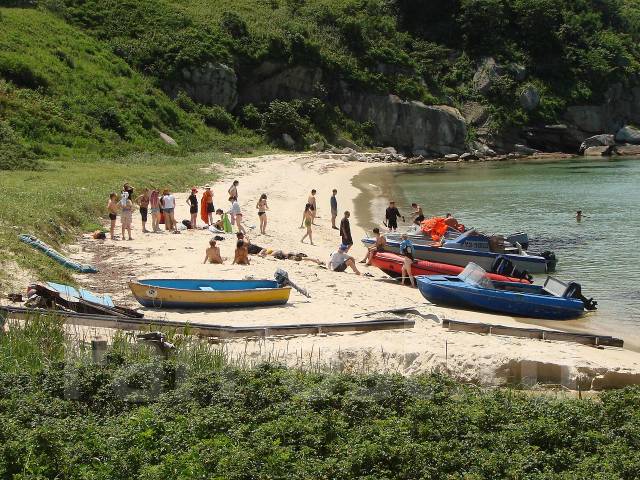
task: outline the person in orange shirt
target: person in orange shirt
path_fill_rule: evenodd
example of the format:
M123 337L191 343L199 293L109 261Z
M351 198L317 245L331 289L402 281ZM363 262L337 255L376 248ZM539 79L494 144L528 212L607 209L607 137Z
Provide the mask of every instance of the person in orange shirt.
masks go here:
M208 226L213 225L213 215L215 211L213 200L213 194L210 185L206 183L205 190L202 196L200 208L201 216L202 221Z

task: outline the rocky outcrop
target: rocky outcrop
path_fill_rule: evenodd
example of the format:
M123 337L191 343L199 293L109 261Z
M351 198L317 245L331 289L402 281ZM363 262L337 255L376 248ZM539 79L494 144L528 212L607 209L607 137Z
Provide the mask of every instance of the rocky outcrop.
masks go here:
M207 105L218 105L231 111L235 107L238 101L237 78L235 71L231 68L223 64L210 62L202 66L185 67L181 70L179 78L165 83L163 87L170 96L175 97L180 91L184 91L195 102Z
M375 125L375 140L380 143L391 145L400 150L411 153L417 152L431 154L463 153L465 149L466 125L463 117L457 109L446 106L429 106L417 101L405 101L394 95L377 95L352 92L345 89L341 94L339 105L346 114L360 122L372 121Z
M609 134L600 134L588 138L583 141L580 146L580 153L582 153L588 148L593 147L606 146L610 146L615 145L615 140L613 135Z
M520 93L519 101L521 105L525 110L529 111L533 111L539 105L540 101L540 94L536 88L532 86L528 86Z
M465 119L468 125L472 125L477 127L485 124L488 119L489 115L488 108L484 105L478 102L471 101L466 103L461 107L461 112Z
M640 144L640 129L627 125L622 128L617 132L615 136L615 140L621 143Z
M577 152L579 147L583 141L591 135L580 130L571 125L561 124L555 125L548 125L526 128L524 134L528 145L534 148L544 151L567 152Z
M615 151L615 146L593 146L585 149L583 155L586 156L611 156Z
M241 88L240 97L240 103L245 104L252 103L256 104L267 103L277 99L285 100L306 99L322 95L320 84L323 78L322 69L303 66L296 66L286 68L282 65L271 62L265 62L247 76L252 80Z
M494 84L496 79L505 73L505 69L495 61L493 57L489 57L484 59L476 71L473 78L473 86L476 91L484 95L488 94Z

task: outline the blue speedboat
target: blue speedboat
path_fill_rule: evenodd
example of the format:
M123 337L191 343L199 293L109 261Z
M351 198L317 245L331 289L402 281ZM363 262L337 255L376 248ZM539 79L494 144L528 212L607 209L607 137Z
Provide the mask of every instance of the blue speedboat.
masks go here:
M426 299L433 303L466 308L484 310L518 316L562 320L577 318L586 310L594 310L597 303L582 296L580 284L575 283L566 283L549 276L543 285L530 285L518 283L491 281L485 277L485 270L471 262L459 276L436 275L416 277L419 290Z
M556 258L552 252L545 252L539 255L529 253L519 246L511 244L502 237L498 236L489 237L472 229L465 232L455 238L445 238L443 242L435 242L422 234L409 237L414 246L414 255L416 259L465 267L471 262L476 263L486 270L491 270L493 263L500 257L506 258L519 270L534 274L540 274L553 271L556 266ZM399 253L399 246L402 240L398 234L385 234L386 244L385 250L394 253ZM375 244L375 239L367 237L361 241L367 247Z

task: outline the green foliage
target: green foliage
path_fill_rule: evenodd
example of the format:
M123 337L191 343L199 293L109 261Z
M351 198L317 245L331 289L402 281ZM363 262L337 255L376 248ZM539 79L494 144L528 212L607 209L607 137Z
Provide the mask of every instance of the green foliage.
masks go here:
M103 361L95 364L83 344L65 335L59 322L43 319L20 325L15 321L0 338L0 468L3 477L146 479L185 478L338 478L342 479L507 478L566 479L570 478L635 479L640 473L640 390L636 388L607 392L594 401L532 395L503 389L486 390L461 384L442 376L361 375L337 373L307 373L264 363L248 370L230 365L221 349L187 337L172 337L177 349L169 360L160 360L149 347L135 343L127 333L118 335ZM210 362L193 361L206 355Z

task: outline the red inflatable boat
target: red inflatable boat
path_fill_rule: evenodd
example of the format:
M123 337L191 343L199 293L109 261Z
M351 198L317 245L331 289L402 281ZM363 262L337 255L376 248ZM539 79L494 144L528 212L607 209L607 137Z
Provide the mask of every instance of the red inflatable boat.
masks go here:
M463 271L463 267L452 265L421 260L413 262L412 269L412 275L457 275ZM401 272L403 261L403 257L394 253L384 252L377 252L372 259L371 264L375 266L390 276L396 278L401 276ZM493 273L487 273L487 278L497 281L522 283L529 284L533 282L525 278L515 278Z

